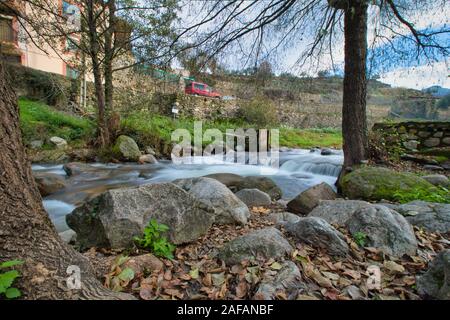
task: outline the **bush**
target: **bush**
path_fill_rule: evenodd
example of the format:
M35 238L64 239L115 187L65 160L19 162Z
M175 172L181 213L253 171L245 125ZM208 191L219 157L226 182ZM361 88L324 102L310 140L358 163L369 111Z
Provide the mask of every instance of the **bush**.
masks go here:
M271 100L261 97L255 97L250 101L245 103L240 107L238 115L245 121L249 123L257 125L261 127L268 126L273 126L277 124L278 120L276 110Z

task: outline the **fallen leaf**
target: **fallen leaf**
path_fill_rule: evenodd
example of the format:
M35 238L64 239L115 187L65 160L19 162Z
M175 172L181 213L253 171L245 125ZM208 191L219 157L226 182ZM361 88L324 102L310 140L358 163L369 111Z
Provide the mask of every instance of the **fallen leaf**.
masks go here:
M273 262L270 266L271 269L276 270L280 270L282 269L282 265L281 264L277 262Z
M385 261L383 265L384 265L385 268L394 273L403 273L405 270L405 268L401 265L393 261Z
M192 269L189 273L189 275L190 275L192 279L197 279L199 276L199 269L197 268Z

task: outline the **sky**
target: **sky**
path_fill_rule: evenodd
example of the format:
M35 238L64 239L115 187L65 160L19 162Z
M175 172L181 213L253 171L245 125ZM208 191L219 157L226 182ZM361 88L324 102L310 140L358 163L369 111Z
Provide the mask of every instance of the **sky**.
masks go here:
M379 80L395 87L404 87L416 89L421 89L436 85L450 88L450 57L439 57L438 62L423 61L416 63L413 58L409 64L402 58L395 60L390 58L389 52L384 56L388 56L388 60L378 64L384 65L373 72L380 76ZM332 65L329 54L317 59L316 63L308 63L299 67L298 61L299 55L311 42L312 38L308 39L308 35L302 35L301 40L290 42L281 54L277 52L276 56L267 58L272 64L276 74L287 72L297 75L305 73L313 77L320 70L331 69ZM434 0L433 6L427 11L413 12L406 17L412 23L417 30L436 30L443 26L447 27L450 23L450 1L444 2L440 0ZM254 61L247 62L245 56L229 54L221 59L227 68L236 70L254 66ZM379 11L377 6L369 6L368 40L369 46L374 38L376 26L380 25ZM333 63L342 71L344 58L344 42L341 36L332 49ZM182 11L183 21L198 21L201 14L194 5ZM405 26L402 30L396 27L395 32L406 35L411 32ZM450 35L446 34L443 43L450 47ZM391 37L393 34L385 28L384 36ZM249 38L243 45L251 45L253 39ZM383 49L381 44L375 49ZM415 49L411 47L411 57ZM442 5L434 5L438 2ZM271 45L269 39L268 48ZM246 61L244 66L242 61Z

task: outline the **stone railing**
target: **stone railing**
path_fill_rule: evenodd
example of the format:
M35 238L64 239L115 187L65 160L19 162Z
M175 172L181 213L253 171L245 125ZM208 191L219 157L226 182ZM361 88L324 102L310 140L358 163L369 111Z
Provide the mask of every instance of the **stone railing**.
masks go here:
M409 149L418 149L448 147L450 147L450 121L443 122L423 121L414 122L410 120L409 122L389 123L378 123L374 124L373 131L381 132L388 135L395 134L399 134L405 147Z

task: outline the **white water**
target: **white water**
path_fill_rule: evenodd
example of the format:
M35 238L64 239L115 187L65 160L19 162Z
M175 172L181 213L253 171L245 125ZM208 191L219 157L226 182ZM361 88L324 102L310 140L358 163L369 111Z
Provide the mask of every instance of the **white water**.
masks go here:
M162 161L157 164L149 165L127 164L110 164L94 163L90 165L100 172L108 171L106 176L97 177L93 175L79 176L67 179L68 187L45 198L43 203L58 231L66 230L65 216L88 197L104 190L121 187L134 186L149 183L171 181L182 178L197 177L215 173L232 173L244 176L268 176L282 189L284 199L291 199L304 190L324 181L334 188L334 184L339 173L344 157L340 151L335 155L321 156L319 152L299 149L280 153L280 165L279 169L257 165L240 164L225 162L219 156L203 157L193 157L189 164L175 164L169 161ZM67 176L61 165L41 165L37 164L32 166L34 171L54 173L59 175ZM151 176L147 179L139 177L140 172L146 172Z

